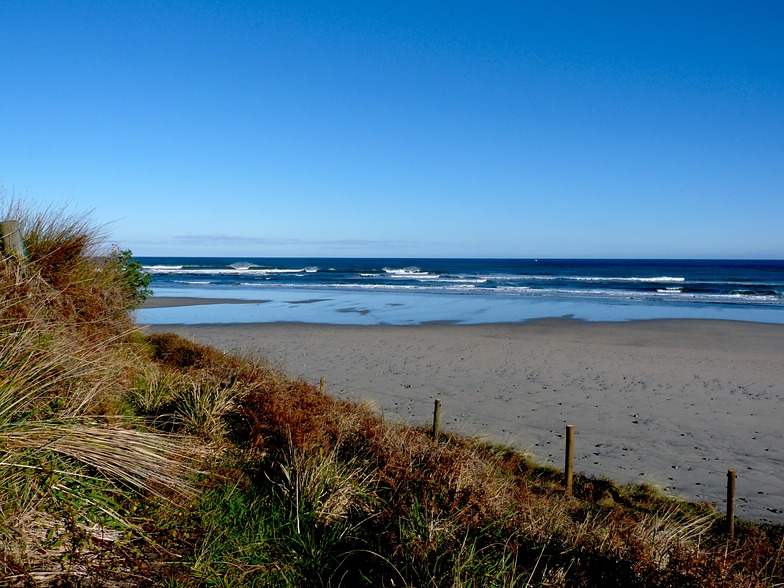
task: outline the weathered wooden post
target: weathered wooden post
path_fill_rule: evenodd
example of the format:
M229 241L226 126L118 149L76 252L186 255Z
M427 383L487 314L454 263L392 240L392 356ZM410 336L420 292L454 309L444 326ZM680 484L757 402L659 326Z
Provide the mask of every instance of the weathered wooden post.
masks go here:
M730 538L734 538L735 501L735 489L736 473L734 469L728 469L727 474L727 507L726 532Z
M439 398L436 398L434 404L434 413L432 431L432 439L437 442L439 433L440 415L440 410L441 402Z
M24 247L21 235L20 225L19 221L9 220L0 222L0 237L2 237L2 244L4 252L21 260L25 259L25 254Z
M564 492L565 496L571 496L573 489L573 467L574 445L574 425L567 425L566 430L565 464L564 471Z

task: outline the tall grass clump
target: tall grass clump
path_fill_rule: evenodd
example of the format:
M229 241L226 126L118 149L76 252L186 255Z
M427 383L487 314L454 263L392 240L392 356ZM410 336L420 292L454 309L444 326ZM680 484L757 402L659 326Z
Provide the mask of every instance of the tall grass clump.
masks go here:
M146 293L135 290L140 284L129 281L128 260L110 248L104 250L101 232L92 226L88 217L53 209L27 210L17 201L3 207L2 217L21 220L26 257L24 261L0 252L0 487L0 577L10 584L31 585L81 580L106 573L106 568L95 563L101 553L125 531L137 539L143 535L127 515L135 497L180 502L194 500L196 493L190 480L196 471L186 462L187 445L173 436L149 431L121 413L123 392L135 376L141 351L128 341L135 328L130 311Z
M88 215L70 212L65 208L24 209L18 201L11 204L4 216L13 216L20 221L27 260L25 271L29 277L27 283L18 280L14 287L46 297L49 307L49 317L60 320L65 319L84 328L90 326L103 331L123 332L133 326L132 317L127 312L140 304L149 294L149 278L132 259L129 252L107 244L102 230L93 225ZM5 258L4 269L12 274L19 271L12 260Z

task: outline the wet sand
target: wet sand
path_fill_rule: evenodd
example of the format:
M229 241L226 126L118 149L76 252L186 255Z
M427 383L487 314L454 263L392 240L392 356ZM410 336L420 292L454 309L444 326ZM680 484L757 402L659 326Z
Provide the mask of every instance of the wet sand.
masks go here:
M153 296L143 303L142 308L148 309L159 308L165 308L183 306L196 306L218 304L254 304L267 303L267 300L254 300L227 298L208 298L186 297L179 297Z
M784 427L782 423L784 384L784 325L708 320L661 320L620 323L600 323L550 319L515 324L388 326L351 326L291 323L211 325L162 325L146 328L158 332L175 332L230 352L259 353L282 366L291 378L302 377L315 383L324 376L327 391L346 399L372 399L384 417L418 425L431 422L434 398L441 398L442 427L456 432L487 437L529 451L537 461L562 467L565 424L575 425L575 471L625 482L643 481L656 484L671 494L714 503L723 511L727 468L737 470L737 514L743 518L784 523Z

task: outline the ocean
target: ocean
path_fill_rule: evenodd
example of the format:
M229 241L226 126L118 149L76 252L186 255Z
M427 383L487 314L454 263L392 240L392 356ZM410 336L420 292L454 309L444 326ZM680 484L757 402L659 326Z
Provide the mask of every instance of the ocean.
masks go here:
M416 324L442 322L461 324L523 321L535 319L568 317L588 321L617 321L667 318L722 319L784 324L784 260L594 260L572 259L454 259L138 257L138 261L151 276L154 295L228 299L244 303L139 309L137 320L148 324L287 321L338 324Z

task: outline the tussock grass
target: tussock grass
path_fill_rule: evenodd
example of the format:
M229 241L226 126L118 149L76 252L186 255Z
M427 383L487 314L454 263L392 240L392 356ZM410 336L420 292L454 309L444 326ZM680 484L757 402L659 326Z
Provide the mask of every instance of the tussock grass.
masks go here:
M164 436L156 433L136 430L116 424L102 426L94 422L59 423L46 422L9 428L1 434L4 446L10 454L24 455L28 460L32 454L43 452L53 452L87 466L107 479L166 498L173 492L187 498L193 498L195 493L194 487L186 481L195 473L194 469L186 465L183 460L182 440L172 436ZM75 472L61 471L56 473L67 475L80 475ZM5 461L2 465L13 466L14 461Z
M117 578L131 574L126 562L123 572L108 572L107 562L100 559L113 551L119 533L127 534L129 541L142 541L147 534L131 520L136 499L182 504L195 500L198 448L176 436L143 429L142 421L122 414L124 391L137 375L140 350L129 339L136 328L129 313L134 298L122 267L110 250L102 250L102 237L85 216L65 215L59 210L27 211L17 202L4 207L3 217L21 219L26 261L0 254L0 476L0 575L7 584L38 585L104 576Z
M237 385L223 386L214 384L191 381L189 385L181 390L174 400L177 410L176 415L187 431L208 439L213 439L222 435L225 429L224 417L232 411L236 404L235 400L239 393Z
M767 587L784 585L784 533L780 527L737 524L737 538L729 542L721 530L722 517L709 507L672 499L646 485L619 486L610 480L576 477L573 497L563 497L560 471L538 465L514 449L445 432L436 444L426 431L383 420L370 405L343 402L302 380L291 380L259 358L236 357L173 335L145 335L137 330L129 312L140 298L118 258L85 217L54 209L28 211L16 201L5 208L22 221L28 263L0 255L0 583L22 586L410 586L423 587L512 586Z
M153 365L145 367L137 377L133 387L126 392L126 400L137 414L144 415L152 415L165 413L167 408L172 404L181 387L181 378L171 372Z

